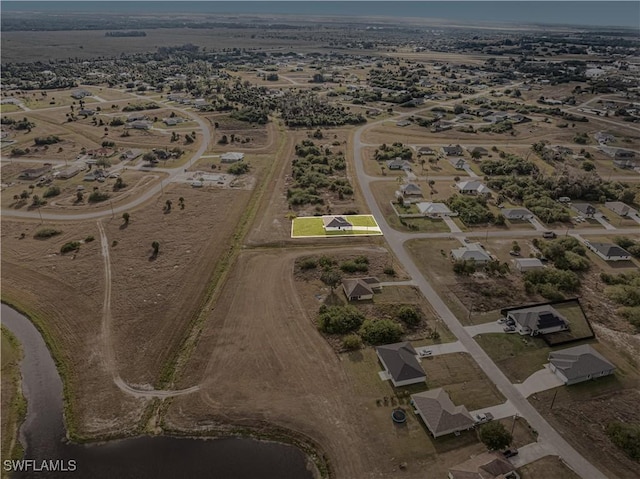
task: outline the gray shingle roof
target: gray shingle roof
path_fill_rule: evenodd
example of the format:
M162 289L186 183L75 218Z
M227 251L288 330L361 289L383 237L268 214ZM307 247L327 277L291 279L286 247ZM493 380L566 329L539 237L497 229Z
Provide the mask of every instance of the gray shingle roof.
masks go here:
M589 376L593 376L605 371L610 371L616 367L607 360L591 346L587 344L549 353L549 360L557 369L561 370L564 375L568 380Z
M348 298L360 296L371 295L374 293L371 287L367 282L362 279L356 278L352 279L344 279L342 282L343 288Z
M376 351L384 364L387 370L396 382L427 377L416 357L417 353L413 347L409 342L401 342L377 347Z
M551 327L567 322L565 318L554 308L548 305L540 306L508 311L508 313L516 322L522 326L525 326L534 331Z
M615 244L609 243L600 243L588 242L591 246L603 255L607 257L621 257L630 256L629 252L621 247Z
M434 435L453 430L462 430L467 429L473 426L474 420L464 406L455 406L444 389L439 388L411 395L415 406L421 414L427 425Z
M325 228L330 227L352 227L352 224L343 217L339 216L323 216L323 223Z

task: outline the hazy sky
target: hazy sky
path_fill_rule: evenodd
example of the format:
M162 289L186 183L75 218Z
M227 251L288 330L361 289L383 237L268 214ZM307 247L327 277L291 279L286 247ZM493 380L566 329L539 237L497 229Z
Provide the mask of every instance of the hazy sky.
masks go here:
M129 13L145 12L216 13L275 13L279 14L392 16L436 18L469 22L505 22L613 26L622 26L640 29L640 1L480 1L362 1L237 1L230 2L194 1L90 1L86 0L70 1L1 1L2 12L21 10L36 11L59 11Z

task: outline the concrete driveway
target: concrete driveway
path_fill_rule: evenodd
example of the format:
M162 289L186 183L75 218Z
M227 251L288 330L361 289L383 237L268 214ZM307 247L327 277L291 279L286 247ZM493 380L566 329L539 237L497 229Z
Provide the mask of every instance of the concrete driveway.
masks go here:
M545 364L543 369L537 371L527 378L523 383L514 385L525 398L535 393L555 388L564 384L549 368L549 364Z
M518 449L518 455L512 457L508 459L517 469L548 455L557 455L557 453L550 447L543 443L536 442L525 445Z
M505 324L500 324L495 321L489 322L478 325L470 326L466 326L465 329L472 337L480 334L489 333L504 333Z
M429 346L419 347L415 348L419 355L422 350L428 350L432 351L431 356L434 356L459 352L468 352L464 346L459 340L455 342L435 345Z
M534 227L537 231L543 231L547 229L541 224L537 218L530 218L529 221Z
M483 413L491 413L495 420L516 416L517 410L515 406L508 400L505 403L494 406L479 409L474 411L470 411L471 416L474 417L478 414Z
M443 216L443 220L445 223L449 228L452 233L459 233L463 232L461 230L453 220L453 219L447 216Z

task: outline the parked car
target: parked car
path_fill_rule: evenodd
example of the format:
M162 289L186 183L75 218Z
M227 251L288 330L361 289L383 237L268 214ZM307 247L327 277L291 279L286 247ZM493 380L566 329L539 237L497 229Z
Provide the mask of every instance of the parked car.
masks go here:
M506 459L507 458L512 457L518 455L518 450L516 449L508 449L504 451L502 453Z
M508 253L512 256L516 256L516 257L520 256L520 252L512 250Z
M550 239L556 238L556 234L552 231L546 231L542 233L543 238L552 238Z
M421 357L427 357L432 355L433 353L433 351L431 350L420 350L419 355Z
M499 324L502 324L506 322L507 320L507 318L503 317L497 320L498 325Z
M480 424L485 423L490 421L494 418L492 414L490 413L480 413L475 416L476 422L476 423Z
M109 178L119 178L120 176L120 174L116 172L114 172L109 174Z

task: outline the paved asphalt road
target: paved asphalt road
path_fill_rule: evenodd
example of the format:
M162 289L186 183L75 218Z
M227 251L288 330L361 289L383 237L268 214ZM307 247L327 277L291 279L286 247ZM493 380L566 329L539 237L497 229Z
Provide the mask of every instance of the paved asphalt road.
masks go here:
M571 446L538 412L514 386L479 345L473 339L420 272L413 260L404 248L404 243L407 239L417 237L431 237L426 235L401 233L394 230L389 226L375 199L370 186L370 177L364 173L361 136L366 129L377 123L372 123L356 129L353 140L353 156L359 183L367 205L378 223L391 249L427 300L431 303L437 313L496 387L514 407L520 416L525 418L538 433L538 441L548 446L566 462L577 474L586 479L605 479L606 477ZM513 236L501 231L486 233L490 236ZM539 232L531 231L531 235L539 235ZM409 116L405 113L397 118ZM443 236L451 236L450 233Z

